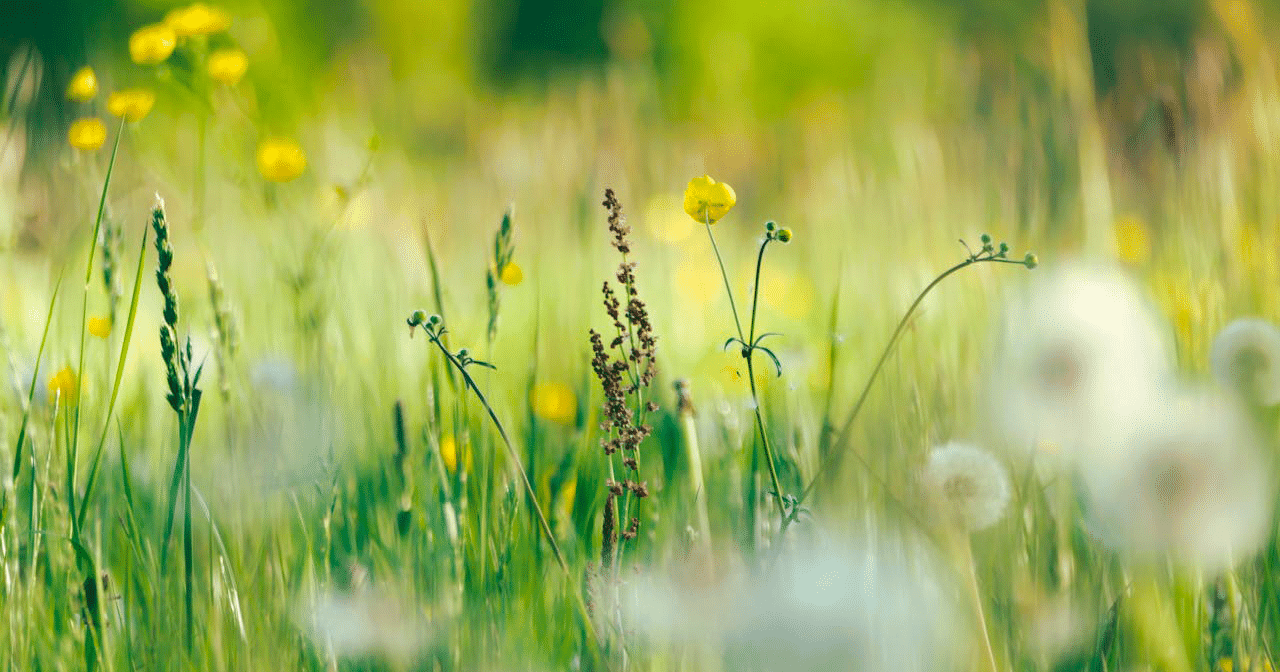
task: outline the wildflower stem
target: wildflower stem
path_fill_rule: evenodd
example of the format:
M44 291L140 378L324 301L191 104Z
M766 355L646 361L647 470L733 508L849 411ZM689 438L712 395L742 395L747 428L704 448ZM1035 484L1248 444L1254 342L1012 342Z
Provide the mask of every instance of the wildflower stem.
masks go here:
M966 535L959 545L963 546L961 550L966 567L968 588L973 602L974 616L978 623L990 672L999 672L999 667L997 663L988 628L981 590L978 583L976 565L973 555L971 539Z
M862 389L856 402L829 446L824 446L818 467L811 481L802 492L797 503L803 502L811 495L823 473L837 468L850 430L865 404L875 382L910 320L927 295L946 278L959 271L974 264L985 262L1013 264L1025 267L1025 262L980 253L973 254L940 274L920 292L901 318ZM866 461L856 450L855 455L870 474L876 478L886 493L890 492L888 484Z
M730 280L729 280L726 268L714 237L709 220L704 222L711 244L714 253L721 271L728 298L733 315L736 329L740 340L744 338L740 320L733 297Z
M755 327L758 310L760 275L765 251L772 237L768 235L760 245L755 272L748 339L749 345L744 345L743 354L747 363L749 387L751 394L757 430L763 447L777 506L781 520L780 524L785 526L787 518L786 508L783 498L783 493L777 473L773 451L765 427L754 374L753 359L755 348Z
M428 330L428 336L449 362L460 374L467 388L471 390L483 406L501 438L510 458L513 462L531 501L542 532L548 542L559 565L566 574L570 572L536 496L536 492L523 466L523 462L511 443L506 431L489 403L461 362L444 346L436 332Z

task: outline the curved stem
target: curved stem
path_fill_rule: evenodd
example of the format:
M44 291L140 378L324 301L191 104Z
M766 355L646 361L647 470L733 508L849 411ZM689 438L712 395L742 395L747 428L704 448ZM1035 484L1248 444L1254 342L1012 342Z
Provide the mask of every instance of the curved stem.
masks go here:
M460 372L465 384L480 401L498 432L517 471L520 475L533 507L542 532L546 538L560 567L566 574L570 573L547 520L537 499L536 492L529 479L519 455L513 446L504 428L493 409L470 375L462 365L444 346L435 334L427 332L432 341L441 351L449 363Z
M799 501L803 502L811 495L823 472L836 467L843 453L841 449L848 438L848 433L865 404L875 382L910 320L926 296L945 279L960 270L972 265L983 262L1006 263L1022 266L1023 262L990 256L971 256L941 273L920 292L901 318L861 391L857 400L828 449L821 457L819 465L812 479L800 496ZM868 471L876 475L881 485L887 489L887 483L862 460Z
M749 342L751 346L755 346L755 328L759 293L760 277L764 253L768 245L772 238L766 237L762 243L759 250L755 272L753 287L752 307L748 337Z

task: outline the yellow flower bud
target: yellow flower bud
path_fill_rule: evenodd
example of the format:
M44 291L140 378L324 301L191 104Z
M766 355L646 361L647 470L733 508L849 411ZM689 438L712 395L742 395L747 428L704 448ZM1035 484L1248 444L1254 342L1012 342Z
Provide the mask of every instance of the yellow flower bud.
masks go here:
M178 37L186 37L212 34L226 30L230 25L230 18L226 11L197 2L189 6L175 9L167 13L164 19L164 24L173 30Z
M258 168L265 179L276 182L287 182L295 179L303 173L306 167L306 156L301 147L294 140L283 138L271 138L262 142L258 148L257 157Z
M245 74L248 67L248 58L244 51L237 48L225 48L214 51L209 55L207 63L207 70L211 78L228 86L233 86L238 83Z
M172 53L176 45L177 36L173 28L164 24L150 24L139 29L130 36L129 43L129 50L131 58L136 64L149 65L157 64L166 60Z
M107 102L107 111L115 117L123 117L132 122L140 121L151 111L155 102L155 94L148 89L134 88L114 92L109 95Z
M84 66L73 74L66 89L66 97L71 100L79 102L86 102L95 97L98 91L98 82L94 70L88 66Z
M99 149L105 142L107 133L105 125L100 119L93 117L80 118L72 123L68 130L68 141L74 148L84 151L91 151Z
M708 176L695 177L688 183L684 196L684 211L697 222L712 224L722 218L736 204L736 194L728 184L716 181Z

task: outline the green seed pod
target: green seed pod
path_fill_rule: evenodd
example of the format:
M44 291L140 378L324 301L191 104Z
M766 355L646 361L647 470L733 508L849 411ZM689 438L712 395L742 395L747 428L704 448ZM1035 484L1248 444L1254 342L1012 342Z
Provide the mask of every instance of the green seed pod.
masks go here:
M783 243L787 243L791 241L793 235L791 229L787 228L781 228L777 233L777 239Z
M776 223L771 220L765 223L765 227L766 231L770 232L774 231L776 227Z
M423 324L427 318L424 310L419 309L414 311L408 319L409 326L417 326Z
M1038 265L1038 258L1035 254L1028 252L1025 256L1023 262L1025 266L1029 269L1035 269Z
M986 233L982 233L980 237L980 241L984 246L989 244L993 241L990 235Z

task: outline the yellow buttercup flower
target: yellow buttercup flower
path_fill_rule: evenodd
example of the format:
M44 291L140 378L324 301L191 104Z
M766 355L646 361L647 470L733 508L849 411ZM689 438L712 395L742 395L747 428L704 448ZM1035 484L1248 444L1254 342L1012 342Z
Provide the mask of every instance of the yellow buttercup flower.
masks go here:
M109 319L105 317L96 316L88 318L87 325L88 332L92 335L99 338L105 339L110 335L111 327L111 323Z
M48 382L48 389L52 401L57 400L65 406L75 402L77 381L77 377L74 371L70 366L66 366L51 377Z
M524 276L521 267L514 262L508 262L502 269L499 275L502 282L507 285L513 286L519 285L522 281Z
M151 65L163 62L171 55L176 45L177 36L173 28L164 24L150 24L139 29L130 36L129 43L129 50L131 58L135 63L143 65Z
M708 176L694 178L688 183L684 196L684 210L693 219L701 223L713 224L724 216L736 204L736 194L728 184L716 181Z
M208 57L207 70L211 78L228 86L233 86L239 82L248 70L248 58L243 50L236 48L225 48L213 51Z
M543 382L535 385L530 394L530 401L533 412L537 417L559 423L566 423L574 419L577 409L576 397L573 391L567 386L561 383Z
M292 140L284 138L271 138L262 142L258 148L257 157L258 167L263 177L270 181L279 182L287 182L295 179L303 173L306 167L306 157L304 152L298 144Z
M95 117L87 117L79 119L72 123L68 130L68 141L74 148L84 151L91 151L99 149L105 142L107 133L105 125L101 120Z
M209 6L202 3L195 3L186 7L174 9L167 13L164 19L164 24L172 29L178 37L186 37L212 34L226 30L230 25L230 17L226 12L218 8Z
M112 92L107 99L107 111L114 116L126 118L129 122L137 122L144 118L153 108L156 98L154 93L147 89L135 88Z
M66 97L71 100L79 102L86 102L95 97L98 91L98 81L94 70L88 66L84 66L73 74L66 89Z
M1148 229L1142 219L1135 215L1127 215L1116 220L1114 226L1117 254L1121 260L1131 263L1139 263L1145 261L1150 257L1151 245Z

